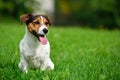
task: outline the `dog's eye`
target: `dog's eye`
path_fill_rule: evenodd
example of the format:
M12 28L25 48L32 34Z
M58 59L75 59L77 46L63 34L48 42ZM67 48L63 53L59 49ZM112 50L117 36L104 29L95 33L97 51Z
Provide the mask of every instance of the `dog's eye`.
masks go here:
M50 23L46 22L45 25L48 25Z
M37 22L32 22L35 24L40 24L40 22L36 21Z

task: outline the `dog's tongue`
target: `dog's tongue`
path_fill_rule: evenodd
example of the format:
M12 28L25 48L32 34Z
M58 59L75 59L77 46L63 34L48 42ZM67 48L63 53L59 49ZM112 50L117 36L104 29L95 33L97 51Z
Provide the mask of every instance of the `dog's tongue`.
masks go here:
M39 37L40 42L44 45L48 44L47 43L47 38L43 37Z

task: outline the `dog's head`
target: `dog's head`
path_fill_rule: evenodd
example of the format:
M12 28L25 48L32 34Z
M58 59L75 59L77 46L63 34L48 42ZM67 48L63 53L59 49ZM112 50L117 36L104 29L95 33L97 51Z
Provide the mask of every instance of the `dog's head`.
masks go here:
M45 42L45 40L46 42L45 37L48 32L49 25L51 25L50 19L49 19L47 15L37 15L29 14L25 14L20 17L21 22L25 22L27 26L28 31L34 35L38 40L42 42L42 41Z

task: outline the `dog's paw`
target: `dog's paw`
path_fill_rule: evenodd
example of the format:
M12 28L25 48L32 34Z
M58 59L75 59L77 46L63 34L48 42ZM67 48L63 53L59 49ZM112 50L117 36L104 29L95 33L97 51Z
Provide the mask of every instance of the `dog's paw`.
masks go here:
M52 61L50 60L48 64L46 65L46 69L49 70L54 70L54 65Z
M19 69L23 71L24 73L28 73L27 66L25 66L20 63L18 65Z
M52 70L54 70L54 65L51 61L50 63L47 67L47 69Z
M23 72L27 74L28 72L28 70L24 70Z
M54 65L52 61L51 60L47 62L45 63L47 64L43 64L40 68L42 71L45 70L53 70L54 69Z

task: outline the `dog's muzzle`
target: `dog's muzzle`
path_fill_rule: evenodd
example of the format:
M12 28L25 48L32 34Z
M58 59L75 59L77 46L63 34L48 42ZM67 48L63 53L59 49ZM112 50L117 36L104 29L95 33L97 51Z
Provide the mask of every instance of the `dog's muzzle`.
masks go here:
M32 31L32 33L38 40L39 41L44 45L47 44L47 40L48 41L45 35L39 34L35 31ZM48 30L45 29L43 32L46 34L48 33Z

